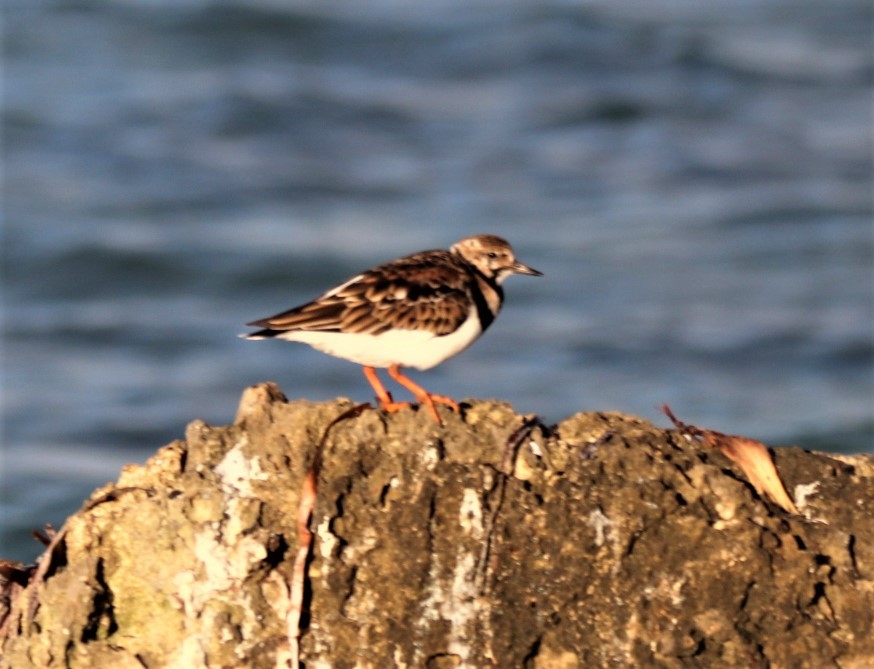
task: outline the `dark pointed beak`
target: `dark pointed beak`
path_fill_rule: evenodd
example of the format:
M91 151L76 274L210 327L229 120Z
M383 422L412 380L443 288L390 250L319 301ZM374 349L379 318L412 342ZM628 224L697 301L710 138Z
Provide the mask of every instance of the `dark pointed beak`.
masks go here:
M529 266L517 261L512 265L511 269L514 274L518 274L534 276L543 276L542 272L539 271Z

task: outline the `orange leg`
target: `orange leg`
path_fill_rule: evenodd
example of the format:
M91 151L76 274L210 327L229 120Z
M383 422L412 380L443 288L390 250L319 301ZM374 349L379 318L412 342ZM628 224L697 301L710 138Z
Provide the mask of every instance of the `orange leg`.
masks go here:
M391 377L406 388L423 404L427 406L434 419L440 424L442 423L433 402L443 403L451 407L454 411L459 412L459 405L451 398L444 396L429 393L420 386L404 375L400 371L400 367L395 364L388 367L388 372Z
M394 413L404 406L409 406L409 403L401 402L394 402L392 396L386 389L378 377L374 368L369 366L363 366L363 370L364 374L376 393L380 408L390 413Z

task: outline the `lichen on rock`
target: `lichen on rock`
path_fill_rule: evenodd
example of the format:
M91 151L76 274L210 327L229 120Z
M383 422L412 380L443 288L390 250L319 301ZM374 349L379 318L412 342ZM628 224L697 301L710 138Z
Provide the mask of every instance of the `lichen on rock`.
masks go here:
M247 667L256 669L289 666L289 587L301 484L321 444L318 493L311 525L315 540L309 561L301 653L307 667L535 667L835 667L847 669L874 665L874 547L874 467L869 456L837 457L790 448L775 450L776 465L801 514L789 513L759 495L733 463L713 448L636 418L614 413L580 413L551 428L496 401L470 401L461 416L441 409L444 426L412 407L390 415L367 409L330 425L353 406L349 401L289 403L272 383L247 389L233 425L190 424L183 439L162 448L145 465L125 467L117 483L101 488L61 527L26 585L9 587L9 607L0 631L1 667Z

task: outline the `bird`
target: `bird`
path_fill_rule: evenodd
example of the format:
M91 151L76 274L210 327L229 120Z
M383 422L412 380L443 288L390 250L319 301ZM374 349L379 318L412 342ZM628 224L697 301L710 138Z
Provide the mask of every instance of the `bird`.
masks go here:
M495 234L479 234L462 239L445 250L426 250L392 260L356 275L307 303L245 325L261 329L240 336L249 340L278 339L305 343L317 350L361 365L382 410L392 413L409 406L409 402L396 402L375 373L377 368L385 368L393 379L410 391L420 404L425 406L438 424L443 424L434 403L444 404L459 412L458 402L449 397L430 393L401 372L401 368L430 369L466 349L492 324L501 309L504 298L502 284L511 275L543 276L541 272L517 260L510 243Z

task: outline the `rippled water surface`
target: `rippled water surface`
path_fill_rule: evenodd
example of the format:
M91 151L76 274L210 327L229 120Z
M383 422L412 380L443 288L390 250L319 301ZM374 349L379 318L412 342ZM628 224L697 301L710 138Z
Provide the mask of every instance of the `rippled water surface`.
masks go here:
M435 392L462 397L499 397L554 422L580 410L622 410L667 424L656 408L667 401L688 422L779 443L843 451L872 450L872 403L871 8L868 0L801 0L521 2L337 3L84 1L7 3L4 68L3 353L2 556L30 559L38 552L27 533L48 521L59 526L95 486L116 478L123 463L143 461L197 417L218 424L230 422L243 387L275 379L291 398L368 400L371 392L357 367L298 345L238 340L243 323L297 304L372 264L481 231L510 238L520 257L546 276L508 280L506 308L486 337L453 361L414 377Z

